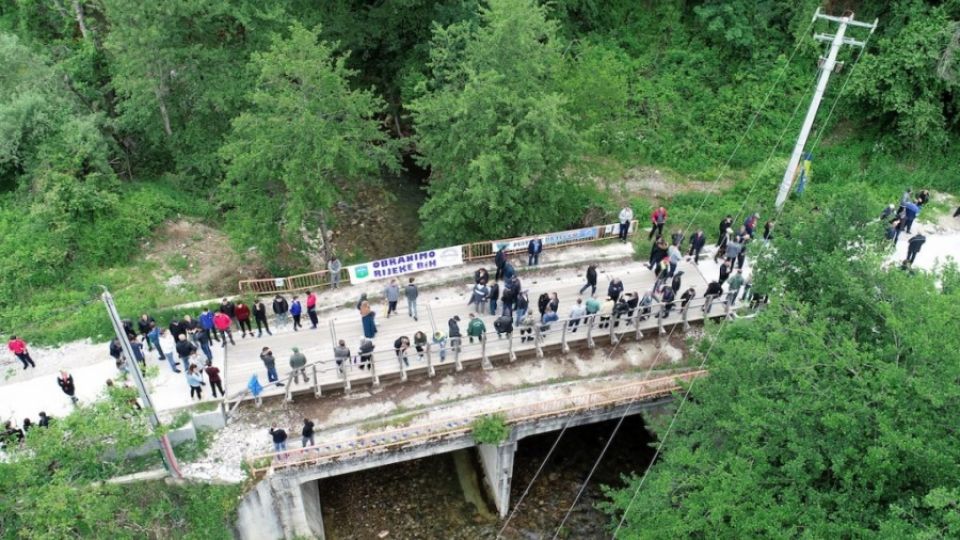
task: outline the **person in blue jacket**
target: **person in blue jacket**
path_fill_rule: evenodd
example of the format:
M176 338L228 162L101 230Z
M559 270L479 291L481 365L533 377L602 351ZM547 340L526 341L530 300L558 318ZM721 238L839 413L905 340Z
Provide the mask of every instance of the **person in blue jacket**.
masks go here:
M539 238L533 238L528 244L528 266L539 265L539 256L542 251L543 247L543 241Z
M302 327L301 320L302 309L302 305L297 296L293 296L289 310L289 312L293 319L293 328L296 332L297 330Z
M217 332L214 329L213 313L207 308L205 308L199 317L200 326L206 331L207 335L213 338L214 340L219 341L219 337Z

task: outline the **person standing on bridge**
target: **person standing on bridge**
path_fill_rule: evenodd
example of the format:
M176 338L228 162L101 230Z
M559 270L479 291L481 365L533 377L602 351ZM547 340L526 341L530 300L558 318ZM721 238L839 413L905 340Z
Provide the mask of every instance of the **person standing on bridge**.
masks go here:
M302 448L307 448L308 447L307 443L309 442L309 446L315 446L314 435L314 422L304 417L303 426L301 434L302 436Z
M180 334L177 339L176 347L175 348L183 366L184 371L188 371L191 363L190 360L191 356L197 355L197 347L187 340L187 336L184 334ZM174 371L178 373L181 371L175 369Z
M222 385L222 381L219 368L212 365L212 363L208 363L204 370L211 387L212 397L217 399L218 395L218 389L221 396L225 398L225 393Z
M309 290L305 292L307 292L306 306L308 315L311 322L311 328L315 330L318 326L318 318L316 308L317 301L317 297L315 293Z
M275 323L277 327L285 326L287 322L289 307L287 300L279 294L277 294L274 299L272 305L272 309L275 316Z
M290 367L292 368L293 384L299 384L299 376L302 375L305 383L309 383L309 379L306 372L305 367L307 360L304 354L300 352L299 347L293 347L292 350L293 353L289 360Z
M433 336L432 342L439 347L439 353L440 363L444 362L446 353L446 343L447 337L444 333L440 331L436 331Z
M660 262L663 258L668 256L668 246L665 240L658 237L651 247L651 249L648 264L648 268L653 269L656 263ZM655 273L659 273L659 271L655 271Z
M619 226L619 238L622 244L628 240L629 228L634 216L633 210L626 204L621 210L618 216Z
M651 224L652 224L650 232L648 236L648 240L653 239L655 233L657 238L661 238L663 234L663 228L667 220L667 212L665 207L661 206L651 213Z
M539 265L539 258L543 248L543 241L539 237L530 240L528 244L528 266L535 266Z
M744 282L742 271L738 269L729 279L728 284L727 303L731 308L736 304L737 297Z
M516 296L518 291L513 287L511 282L507 281L504 285L503 291L501 297L502 311L501 315L508 315L512 316L516 303Z
M283 429L277 428L274 424L269 431L274 445L274 449L276 453L279 453L287 450L286 442L287 438L287 433Z
M154 321L150 323L150 328L147 334L147 339L149 343L151 343L158 353L158 360L162 361L165 360L165 355L160 343L160 337L161 331Z
M232 346L236 344L232 336L231 327L231 319L225 312L219 312L214 315L214 325L216 329L220 334L223 347L226 347L228 338Z
M529 310L529 291L521 291L517 287L518 293L515 302L515 315L516 325L519 326L520 322Z
M482 320L473 313L469 314L470 322L469 320L467 331L471 345L474 341L475 337L481 342L483 341L483 337L486 331L485 325Z
M679 249L685 237L684 233L682 229L677 229L671 236L671 245L675 246Z
M720 248L727 237L728 232L731 228L733 224L733 217L728 213L721 221L718 226L718 239L716 243L716 247Z
M235 307L234 303L226 298L223 298L220 305L219 312L226 314L230 318L232 323L235 319Z
M248 331L252 338L252 327L249 320L251 313L250 308L242 301L237 304L235 312L238 323L242 333L242 338L246 338Z
M496 271L494 281L499 281L503 279L504 275L504 270L507 260L506 254L505 252L506 244L501 244L498 248L495 255L495 263Z
M396 279L391 279L384 291L384 296L387 302L387 313L386 317L388 318L397 311L397 305L400 293L398 284Z
M705 314L709 314L714 300L719 297L722 292L722 284L717 281L711 281L708 285L704 295L705 302L702 309Z
M585 272L586 276L586 284L580 289L579 294L582 295L587 288L591 288L591 296L595 295L597 287L597 278L598 280L597 266L594 264L589 264Z
M725 260L721 266L719 270L719 277L718 281L721 286L730 276L732 266L730 260Z
M582 299L578 298L574 307L571 311L569 316L570 320L568 326L572 332L576 332L582 319L586 313Z
M276 369L276 361L272 351L268 347L264 347L260 355L260 358L264 364L267 372L268 380L271 383L276 383L277 386L284 386L284 384L279 382L279 378Z
M254 309L254 316L258 329L258 338L263 336L262 335L264 328L268 335L272 335L268 325L266 307L262 300L258 298L255 302Z
M427 346L427 337L425 333L418 330L414 335L414 339L413 343L416 350L418 354L418 360L423 362L424 358L424 351Z
M690 239L690 248L688 254L691 257L694 264L698 264L700 253L706 242L706 238L702 229L696 232Z
M147 339L147 335L150 330L150 324L156 321L154 318L145 313L140 316L138 320L138 328L143 339L146 343L147 341L148 351L152 351L152 343Z
M195 394L198 400L202 400L202 388L203 382L196 365L191 364L187 372L186 377L190 390L190 395L191 401Z
M370 339L365 338L361 340L359 348L360 369L368 368L372 369L372 357L375 346Z
M338 346L334 348L334 356L336 364L338 367L338 372L343 374L343 367L345 363L348 367L350 364L351 353L344 340L340 339L338 343Z
M402 362L404 367L409 367L407 352L410 346L410 339L406 336L402 336L395 340L394 345L395 352L398 360Z
M622 282L619 278L613 278L610 283L608 287L608 296L613 302L617 301L624 290L624 286Z
M330 282L333 289L338 289L341 277L341 272L342 266L337 256L333 256L327 265L327 270L328 268Z
M417 300L419 293L418 289L414 282L414 278L412 276L404 290L407 302L408 310L408 316L412 317L416 321L418 321Z
M8 349L22 362L24 371L29 367L37 368L36 367L35 363L30 355L25 341L19 338L14 334L8 342Z
M219 338L215 329L214 319L214 315L208 308L204 308L199 318L199 326L206 331L209 338L219 341Z
M361 302L359 311L360 311L363 333L365 338L373 339L378 331L376 326L375 319L376 312L371 309L369 302L365 300Z
M300 301L297 296L293 296L292 301L290 307L290 314L293 319L293 327L294 331L298 331L299 328L302 328L301 320L302 310L302 305Z
M683 256L678 245L670 245L667 253L669 268L668 277L673 277L677 270L679 264L682 260Z
M467 305L473 305L476 312L483 313L487 297L490 291L484 283L477 283L474 287L470 301Z
M459 326L460 319L458 315L456 315L448 320L448 333L451 347L455 352L459 352L462 338L462 335Z
M689 287L681 296L681 309L686 308L690 301L695 298L696 293L694 287Z
M500 296L500 291L499 284L495 280L490 287L487 296L488 301L489 299L489 307L491 315L496 315L497 307L497 303ZM482 314L483 313L482 309L477 311Z

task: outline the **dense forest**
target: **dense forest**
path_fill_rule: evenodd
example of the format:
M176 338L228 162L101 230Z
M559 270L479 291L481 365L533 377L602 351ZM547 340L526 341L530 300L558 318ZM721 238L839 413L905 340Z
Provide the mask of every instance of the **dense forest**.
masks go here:
M174 300L135 259L160 223L180 215L223 231L241 256L256 251L266 273L305 271L317 265L304 255L317 249L321 226L337 226L337 207L360 208L367 189L414 168L425 177L419 230L409 232L424 247L557 229L609 218L622 201L603 187L634 167L649 166L671 171L675 178L740 180L761 175L761 190L776 181L810 93L822 44L811 35L830 28L810 24L818 1L660 1L530 0L250 1L242 0L1 0L0 5L0 291L0 327L46 341L91 335L104 326L88 308L99 283L116 288L121 308L161 307ZM852 47L840 55L850 68L835 78L823 103L836 112L815 129L817 183L861 180L889 195L908 183L955 189L960 1L887 0L876 2L828 2L820 7L834 14L855 9L859 20L881 20L861 59ZM711 220L725 205L721 198L703 213ZM636 200L636 210L643 212L654 201ZM726 195L744 196L736 181Z

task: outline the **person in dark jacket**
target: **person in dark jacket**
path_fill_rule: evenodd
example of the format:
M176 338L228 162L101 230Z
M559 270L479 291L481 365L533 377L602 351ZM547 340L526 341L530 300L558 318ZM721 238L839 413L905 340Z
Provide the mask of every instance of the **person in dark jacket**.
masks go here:
M236 319L242 334L241 338L245 338L248 332L252 337L252 328L250 321L251 312L249 307L245 303L241 302L237 304L235 311Z
M211 347L212 342L211 337L211 333L206 328L200 327L195 334L197 344L204 355L206 359L206 363L209 364L213 359Z
M448 320L448 337L450 341L451 348L455 351L459 351L462 338L462 335L458 324L460 320L459 316L457 315Z
M673 277L671 283L671 287L674 291L674 293L679 293L681 287L683 271L678 271Z
M594 264L592 264L587 267L586 274L586 284L580 289L579 293L581 296L587 288L591 288L591 296L594 296L596 292L598 275L597 270L597 266Z
M549 293L542 293L538 299L538 310L541 319L547 310L550 300Z
M174 340L178 340L181 334L186 335L187 333L187 329L183 322L179 319L173 319L168 325L168 330L170 334L174 339Z
M142 336L143 340L147 342L148 351L152 351L152 345L150 341L147 337L151 329L151 323L155 323L155 319L144 312L140 317L137 323L140 334Z
M126 370L125 364L126 360L123 354L123 350L119 338L114 338L109 345L109 355L114 358L117 369Z
M286 444L287 436L286 432L282 429L273 426L269 431L270 436L271 435L274 446L275 452L279 453L287 450Z
M705 301L702 310L709 315L714 300L722 294L722 286L717 280L709 283L704 294Z
M917 234L908 240L908 246L906 258L904 262L906 264L912 265L926 240L925 236L921 234Z
M500 300L502 307L502 314L512 313L515 307L516 298L517 292L514 288L510 287L508 282L504 287Z
M75 395L75 385L73 377L65 370L60 370L60 375L57 379L57 382L62 391L69 397L74 405L78 404L78 399Z
M532 266L539 265L539 257L542 251L543 247L543 241L539 238L533 238L528 244L528 266Z
M651 247L650 256L647 267L653 269L656 263L662 260L663 258L668 256L668 249L669 247L666 242L662 237L658 237Z
M177 338L176 346L175 348L183 366L183 370L188 370L190 365L190 357L196 354L197 348L194 344L187 340L186 334L180 334Z
M276 359L269 347L264 347L260 355L260 358L264 365L267 372L267 378L270 383L276 383L277 386L284 386L284 384L279 382L279 378L276 369Z
M500 289L497 281L495 281L489 288L487 297L489 301L490 314L495 316L497 308L497 303L499 299L500 295Z
M256 299L253 312L258 329L258 338L262 336L263 330L266 330L268 335L273 335L268 326L266 306L261 299Z
M715 247L721 247L721 244L726 240L727 236L727 231L732 227L733 221L732 216L728 214L720 223L718 227L718 239Z
M624 290L623 282L618 278L614 278L610 283L608 287L608 296L615 302L617 301Z
M359 358L360 362L359 365L360 369L364 369L368 367L372 369L372 359L375 346L370 339L364 338L359 347Z
M505 315L498 318L494 321L494 328L497 334L499 340L502 338L502 334L506 334L508 339L510 338L513 331L513 320L511 315Z
M674 306L675 295L674 291L671 287L665 286L661 290L661 295L660 300L664 305L662 310L659 316L665 318L669 316L670 312Z
M695 298L695 288L690 286L681 296L681 308L685 308L692 299Z
M519 326L521 321L528 311L529 307L529 298L528 291L522 291L517 294L514 313L515 319L515 325Z
M719 270L719 277L718 281L721 286L727 279L730 275L732 269L732 265L730 260L726 260L721 266Z
M701 251L705 245L706 239L704 232L702 230L698 230L690 239L690 247L688 255L692 257L694 264L698 264L698 261Z
M289 307L287 300L281 295L277 294L274 299L272 305L272 309L276 319L276 326L285 326L287 322Z
M360 311L363 333L365 338L373 339L378 331L375 320L376 312L372 310L368 302L363 300Z
M484 268L480 268L474 272L474 280L475 284L486 285L489 280L489 276L487 270Z
M495 255L495 262L496 270L495 277L494 281L499 281L503 279L504 275L504 269L506 262L506 255L505 251L506 245L501 245L498 249Z
M315 445L314 436L314 422L304 417L303 423L302 434L302 447L306 449L308 443L310 447Z
M220 312L225 314L233 320L235 320L236 315L235 312L235 306L233 302L228 300L227 298L223 298L220 305Z

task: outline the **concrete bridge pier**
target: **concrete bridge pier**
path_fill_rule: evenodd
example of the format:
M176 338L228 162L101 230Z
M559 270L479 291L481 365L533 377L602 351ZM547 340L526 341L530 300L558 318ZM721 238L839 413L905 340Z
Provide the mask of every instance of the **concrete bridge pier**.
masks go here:
M477 448L484 475L484 483L492 499L501 519L507 517L510 507L510 497L514 458L517 447L517 442L515 438L515 434L512 429L510 435L507 440L498 445L490 444L479 444Z
M236 536L242 540L258 540L266 538L314 538L323 540L325 536L319 496L319 483L314 480L301 483L292 478L284 477L273 477L259 483L256 489L246 495L239 507Z

